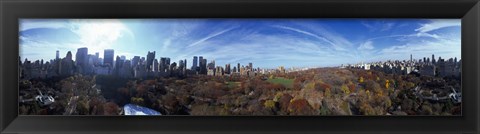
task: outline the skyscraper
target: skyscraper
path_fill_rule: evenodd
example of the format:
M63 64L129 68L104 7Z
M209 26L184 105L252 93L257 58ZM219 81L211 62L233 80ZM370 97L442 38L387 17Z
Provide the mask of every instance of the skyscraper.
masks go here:
M140 56L134 56L132 60L132 67L134 67L138 65L140 61Z
M56 58L58 61L59 57L59 50L57 50L56 53Z
M87 67L88 63L88 48L84 47L82 48L78 48L77 50L75 63L76 63L77 68L79 68L79 70L78 71L83 74L87 73L86 72Z
M159 64L157 59L154 59L153 66L153 72L158 72L159 70Z
M198 59L196 55L195 57L194 55L191 69L192 70L196 71Z
M432 54L432 63L435 64L436 62L434 56L434 54Z
M147 61L146 65L147 71L152 71L153 59L154 61L155 55L155 51L151 52L149 51L147 55Z
M199 67L197 68L200 68L196 71L202 72L201 66L203 61L203 56L199 56Z
M241 69L240 64L240 63L237 63L237 72L240 72L240 67Z
M95 55L95 56L98 60L99 56L99 52L96 52Z
M253 71L253 65L250 61L249 66L250 71Z
M184 59L184 64L185 68L184 66L184 71L186 71L187 65L187 61L188 60Z
M112 49L105 49L104 52L104 63L102 64L107 65L108 65L112 67L113 67L114 54L114 50Z
M412 53L410 56L410 62L414 61L413 60Z
M72 55L70 51L68 51L65 58L62 59L60 63L59 71L61 76L68 76L73 75L73 66Z
M230 68L231 70L230 64L226 64L225 67L225 71L224 69L225 74L230 74L231 72Z
M200 61L200 74L207 74L207 68L206 67L207 59L203 59L203 57L201 57L199 58L203 60Z
M215 69L215 62L213 59L211 62L207 64L207 68L210 69Z
M95 54L95 58L93 59L95 59L94 63L95 65L99 64L100 60L99 62L99 52L96 52Z
M179 60L178 64L179 62L178 67L179 70L183 70L184 66L185 68L184 64L184 60Z
M168 67L166 63L166 57L162 57L161 56L159 65L160 67L159 66L160 72L165 72L166 71Z
M115 65L114 70L114 74L118 76L119 75L123 64L123 60L120 60L122 59L118 56L116 56Z

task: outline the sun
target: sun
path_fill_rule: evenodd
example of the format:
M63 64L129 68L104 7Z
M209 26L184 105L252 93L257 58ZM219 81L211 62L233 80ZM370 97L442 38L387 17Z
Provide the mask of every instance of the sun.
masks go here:
M118 45L117 41L123 38L128 38L134 41L135 37L131 30L123 23L119 20L113 19L77 19L69 21L69 28L74 34L78 35L80 44L74 47L79 47L79 46L88 48L90 54L94 54L95 52L99 52L102 58L104 49L112 49L121 46L115 46Z

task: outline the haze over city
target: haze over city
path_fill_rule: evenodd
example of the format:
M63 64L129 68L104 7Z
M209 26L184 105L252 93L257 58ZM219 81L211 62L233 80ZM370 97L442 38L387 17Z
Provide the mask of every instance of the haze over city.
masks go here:
M102 19L21 19L19 32L20 50L21 59L38 60L42 59L47 60L54 59L56 50L60 50L60 57L64 57L69 50L75 54L78 48L87 47L89 55L98 52L101 58L105 49L115 49L115 56L124 55L128 59L138 56L145 57L148 51L156 51L156 58L163 57L169 57L174 61L185 59L190 62L193 56L201 56L215 61L219 65L240 63L245 64L252 62L258 67L265 68L275 68L279 66L292 67L306 67L313 66L317 67L338 66L342 64L388 60L408 60L412 53L414 59L431 56L433 54L448 58L461 58L460 19L303 19Z

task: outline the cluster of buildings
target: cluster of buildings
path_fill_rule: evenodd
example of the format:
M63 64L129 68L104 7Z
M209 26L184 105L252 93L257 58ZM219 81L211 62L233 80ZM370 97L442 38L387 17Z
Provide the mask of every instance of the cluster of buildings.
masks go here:
M20 69L20 77L25 79L36 78L47 78L57 76L70 76L75 74L92 75L112 75L124 78L141 78L159 76L186 76L187 68L186 60L180 60L177 64L176 62L170 63L170 58L165 57L161 57L159 62L155 57L155 52L148 52L146 58L144 57L136 56L129 60L124 56L117 56L114 58L114 49L104 49L104 59L100 58L98 52L94 55L88 54L88 48L78 48L74 61L72 58L72 54L69 50L64 58L60 58L58 50L56 53L56 58L49 61L38 60L34 62L25 59L24 62L19 61Z
M461 74L461 60L457 60L457 58L451 58L447 60L440 57L436 60L434 55L432 55L431 59L426 57L416 60L412 58L412 55L410 55L410 60L406 61L407 60L399 61L400 60L381 62L363 63L351 65L345 65L347 66L342 65L343 68L356 68L368 70L372 70L381 71L390 74L400 74L404 75L409 74L413 72L420 73L418 74L422 75L437 77L443 77L450 76L459 77Z
M254 68L252 63L241 66L239 62L235 65L227 64L224 66L216 66L215 59L207 63L207 59L202 56L194 56L191 67L188 67L186 59L171 63L170 57L160 57L160 59L155 59L155 51L147 53L146 57L135 56L131 59L128 59L124 56L114 56L114 49L105 49L103 59L99 57L99 53L92 54L88 54L88 48L84 47L85 48L78 48L75 57L75 61L72 57L72 52L68 51L65 57L60 58L60 52L56 50L56 58L48 61L40 60L30 61L26 58L23 62L19 58L20 72L20 77L24 79L39 78L47 78L57 76L71 76L75 74L92 75L112 75L124 78L135 78L158 77L185 77L188 75L200 75L223 76L235 75L250 76L255 76L260 74L286 72L285 68L281 67L277 69L266 69Z
M207 60L205 59L201 56L198 57L199 59L198 61L196 60L198 56L194 56L193 59L193 64L192 69L191 69L194 74L203 74L213 76L227 76L234 75L251 76L255 76L262 73L262 69L253 67L253 63L249 63L249 64L245 66L238 63L235 65L233 65L233 69L231 64L225 64L225 66L216 66L215 61L215 60L210 61L212 62L207 63ZM197 61L199 62L199 66L196 66Z

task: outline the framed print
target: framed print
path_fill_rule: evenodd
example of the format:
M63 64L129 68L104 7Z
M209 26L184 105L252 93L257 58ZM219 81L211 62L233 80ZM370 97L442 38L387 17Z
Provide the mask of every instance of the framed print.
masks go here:
M320 0L281 1L273 0L251 1L215 0L193 1L143 0L139 1L117 0L80 0L52 1L7 0L1 1L0 90L0 133L423 133L478 133L479 123L478 109L479 45L479 6L477 0L421 0L326 1Z

